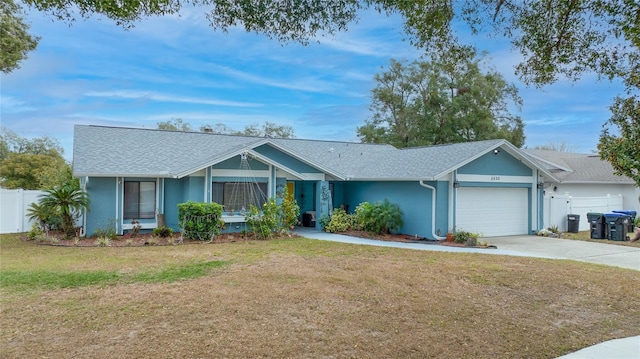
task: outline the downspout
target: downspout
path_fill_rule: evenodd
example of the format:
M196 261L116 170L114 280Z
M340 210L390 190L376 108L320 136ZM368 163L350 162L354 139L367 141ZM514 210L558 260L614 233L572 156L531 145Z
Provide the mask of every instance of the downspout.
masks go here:
M435 230L435 225L436 219L435 221L436 209L436 188L426 184L423 180L419 181L420 186L430 189L432 192L432 235L434 239L439 240L443 240L447 238L445 237L444 237L436 235Z
M86 235L87 221L87 208L84 208L83 213L83 222L81 230L80 237L85 237ZM83 187L82 189L86 194L89 180L89 176L85 176L85 178L83 182Z

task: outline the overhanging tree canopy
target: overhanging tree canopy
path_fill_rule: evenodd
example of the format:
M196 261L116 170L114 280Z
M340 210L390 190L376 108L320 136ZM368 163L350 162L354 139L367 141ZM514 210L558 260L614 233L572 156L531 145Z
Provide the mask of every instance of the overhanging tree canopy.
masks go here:
M262 33L281 41L297 41L305 43L319 34L333 34L347 29L349 24L357 21L359 10L374 8L383 14L399 13L404 20L404 30L413 44L424 49L445 49L457 41L452 24L467 24L471 33L486 32L510 39L513 47L523 54L523 60L518 66L517 71L525 82L540 85L552 83L561 75L575 80L584 73L593 71L610 78L624 75L638 59L638 38L640 34L640 4L635 0L544 0L532 1L510 0L472 0L464 1L442 0L331 0L187 0L24 0L25 3L40 11L48 13L61 20L70 21L77 17L89 17L95 14L103 15L126 27L145 17L178 13L186 6L194 6L202 10L214 29L225 31L234 26L240 26L249 31Z

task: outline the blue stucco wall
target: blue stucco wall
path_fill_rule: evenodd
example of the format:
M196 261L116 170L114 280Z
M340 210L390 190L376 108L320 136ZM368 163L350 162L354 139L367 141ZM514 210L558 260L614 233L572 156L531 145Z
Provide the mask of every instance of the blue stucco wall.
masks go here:
M321 173L321 171L284 153L279 150L274 148L269 145L263 145L256 148L255 147L255 151L266 156L275 161L295 171L303 173Z
M165 194L164 205L164 211L166 224L175 231L179 230L178 221L178 212L177 205L186 201L183 196L185 189L188 184L188 178L181 179L165 179L165 186L164 190Z
M204 176L192 176L186 178L186 185L183 190L184 194L184 201L205 202L204 194L205 178Z
M472 162L458 169L456 173L463 174L483 174L488 175L523 176L532 176L532 169L527 166L520 161L504 151L500 151L497 155L491 152L484 155Z
M90 206L90 210L86 214L86 227L85 231L87 236L92 236L98 228L105 230L116 228L116 178L110 178L90 177L87 186L87 192L91 201Z
M399 205L403 213L403 225L399 232L411 235L417 235L421 237L432 238L432 197L433 191L420 185L416 180L411 182L344 182L343 199L345 204L349 204L350 211L354 211L358 204L365 201L373 203L387 199L392 203ZM436 206L436 224L435 233L439 230L443 235L447 232L448 202L448 189L447 182L427 183L437 188Z

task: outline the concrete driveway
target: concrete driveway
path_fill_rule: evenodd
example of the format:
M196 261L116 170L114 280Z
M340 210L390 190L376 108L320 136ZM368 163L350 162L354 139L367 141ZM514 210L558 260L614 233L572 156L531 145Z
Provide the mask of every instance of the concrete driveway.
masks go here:
M635 247L602 243L534 236L506 236L504 237L497 237L485 238L489 243L495 245L500 249L531 254L537 257L541 257L561 259L569 259L586 262L632 269L640 271L640 247Z
M534 236L510 236L481 238L490 244L497 246L497 249L441 246L435 243L412 243L390 242L359 238L319 231L309 228L299 227L294 231L303 237L347 243L365 245L381 246L420 250L475 253L534 257L556 259L568 259L631 269L640 271L640 247L625 246L612 244Z

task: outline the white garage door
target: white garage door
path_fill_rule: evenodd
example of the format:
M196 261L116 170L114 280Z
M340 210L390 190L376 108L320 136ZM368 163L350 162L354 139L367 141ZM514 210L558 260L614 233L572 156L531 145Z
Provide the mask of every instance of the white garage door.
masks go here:
M524 188L510 188L462 187L457 189L456 224L456 229L479 233L486 237L495 236L528 234L528 190Z

